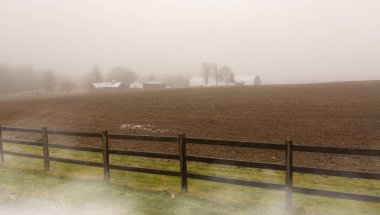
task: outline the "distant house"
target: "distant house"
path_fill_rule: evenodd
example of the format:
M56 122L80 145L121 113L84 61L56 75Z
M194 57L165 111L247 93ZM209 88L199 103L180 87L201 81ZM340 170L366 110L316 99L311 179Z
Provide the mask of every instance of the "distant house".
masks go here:
M234 79L236 83L236 85L254 85L254 82L256 75L236 75L234 78Z
M166 83L162 82L143 82L143 88L146 89L163 89L167 88L167 87Z
M138 81L136 81L132 82L129 86L131 88L136 88L140 89L143 88L143 84L142 83Z
M190 79L189 86L192 87L202 87L206 86L205 80L204 77L200 76L197 76L193 77Z
M204 77L200 76L195 76L191 78L189 84L190 87L204 87L209 86L207 87L216 86L222 86L233 85L233 83L227 84L226 83L224 80L216 80L215 77L209 77L207 83L206 82Z
M109 82L93 83L92 84L93 88L96 90L113 89L117 89L121 87L122 86L122 82L118 82L114 80L114 81Z

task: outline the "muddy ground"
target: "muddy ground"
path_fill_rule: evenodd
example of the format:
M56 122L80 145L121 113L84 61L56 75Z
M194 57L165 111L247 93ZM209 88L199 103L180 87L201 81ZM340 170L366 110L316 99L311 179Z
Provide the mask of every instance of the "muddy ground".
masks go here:
M287 139L292 140L295 144L308 145L380 149L380 81L353 82L317 84L206 88L154 90L129 90L114 92L101 92L75 95L20 97L1 99L0 104L0 121L3 126L28 127L37 128L45 126L57 130L100 132L107 129L110 133L172 136L184 132L187 136L194 137L253 141L257 142L282 143ZM295 157L296 165L378 172L380 172L380 158L369 158L358 156L333 156L297 153ZM246 160L251 160L280 163L284 161L284 156L276 151L237 149L223 147L192 145L189 150L190 154ZM177 144L140 142L111 142L112 147L148 151L177 153ZM100 146L100 140L83 141L74 138L56 139L67 144ZM6 133L5 135L23 138L22 134Z

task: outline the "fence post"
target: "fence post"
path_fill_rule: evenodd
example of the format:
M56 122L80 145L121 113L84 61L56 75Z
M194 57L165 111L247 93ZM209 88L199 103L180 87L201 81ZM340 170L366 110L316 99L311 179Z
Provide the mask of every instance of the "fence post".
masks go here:
M45 171L51 170L50 169L49 152L49 150L48 131L47 127L43 127L42 129L43 145L44 164Z
M2 126L0 123L0 162L3 163L4 163L4 156L3 147L2 132Z
M289 211L290 210L292 206L293 178L293 146L292 141L286 141L286 207Z
M188 192L187 173L186 148L186 141L185 134L182 134L178 136L179 142L179 149L180 167L181 186L181 191L184 192Z
M102 131L102 140L103 158L103 163L104 177L104 181L109 181L110 179L109 161L109 144L108 135L108 131Z

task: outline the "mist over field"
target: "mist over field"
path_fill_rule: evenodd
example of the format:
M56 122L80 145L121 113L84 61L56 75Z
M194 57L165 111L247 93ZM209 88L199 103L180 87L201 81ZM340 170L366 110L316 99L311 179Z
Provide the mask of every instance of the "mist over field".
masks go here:
M91 214L190 214L344 215L380 215L380 0L59 0L0 0L0 215L34 214L38 215Z
M80 78L97 64L105 73L117 66L129 67L141 77L173 75L189 77L199 74L201 62L214 62L221 66L228 65L235 74L249 74L260 75L266 84L319 82L380 79L380 66L378 59L380 52L380 14L380 2L376 0L331 0L313 1L291 0L287 1L277 0L262 1L256 0L196 0L192 1L152 0L137 1L127 0L70 0L60 1L38 0L1 0L0 5L0 62L15 65L30 65L39 70L53 70L63 76Z

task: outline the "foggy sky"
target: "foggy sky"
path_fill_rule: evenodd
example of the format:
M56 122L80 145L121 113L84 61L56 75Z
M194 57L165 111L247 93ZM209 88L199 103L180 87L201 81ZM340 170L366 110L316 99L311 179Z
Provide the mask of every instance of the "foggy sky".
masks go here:
M221 67L225 63L237 74L259 74L265 83L290 83L350 80L380 79L380 0L374 0L175 0L59 0L0 0L0 62L4 63L32 65L38 69L52 69L63 74L79 75L89 71L95 65L100 66L105 73L113 66L128 66L141 76L153 73L199 75L201 61L217 62Z

